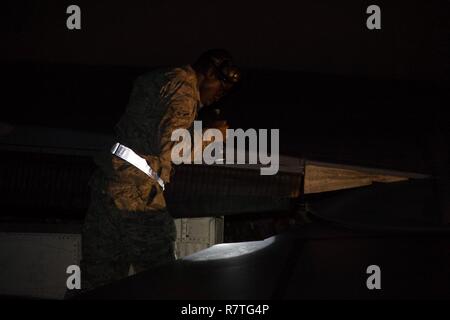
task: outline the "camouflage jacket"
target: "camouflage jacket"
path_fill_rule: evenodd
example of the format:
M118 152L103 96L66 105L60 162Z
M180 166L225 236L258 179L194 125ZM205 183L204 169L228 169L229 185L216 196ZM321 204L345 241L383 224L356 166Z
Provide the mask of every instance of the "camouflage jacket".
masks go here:
M190 129L200 107L200 97L198 89L196 72L188 65L183 67L168 69L161 69L144 74L136 79L125 113L115 127L117 141L129 147L145 158L153 168L159 172L161 177L165 182L169 182L172 167L171 158L171 151L174 144L171 140L172 132L176 129L181 128Z

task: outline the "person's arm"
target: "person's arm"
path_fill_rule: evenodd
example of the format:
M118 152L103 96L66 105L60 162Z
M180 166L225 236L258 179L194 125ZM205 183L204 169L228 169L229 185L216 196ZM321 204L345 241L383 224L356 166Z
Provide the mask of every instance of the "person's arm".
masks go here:
M195 99L193 86L188 82L179 81L179 82L170 85L169 89L163 98L166 102L167 106L167 111L161 121L159 129L160 131L160 149L161 171L160 177L165 183L170 182L170 177L172 168L171 155L172 148L176 142L171 140L172 132L177 129L188 129L192 124L195 118L197 105L198 101Z

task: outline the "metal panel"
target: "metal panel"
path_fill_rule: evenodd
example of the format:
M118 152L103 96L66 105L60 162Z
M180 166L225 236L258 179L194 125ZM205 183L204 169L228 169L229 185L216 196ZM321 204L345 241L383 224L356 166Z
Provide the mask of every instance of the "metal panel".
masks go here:
M189 255L217 244L223 242L223 230L224 226L223 217L218 218L216 217L206 217L202 218L188 218L176 219L175 221L177 229L176 254L179 259Z
M6 295L58 299L63 299L66 289L66 281L69 275L65 273L69 265L78 265L81 257L81 236L73 234L28 233L0 233L0 294Z

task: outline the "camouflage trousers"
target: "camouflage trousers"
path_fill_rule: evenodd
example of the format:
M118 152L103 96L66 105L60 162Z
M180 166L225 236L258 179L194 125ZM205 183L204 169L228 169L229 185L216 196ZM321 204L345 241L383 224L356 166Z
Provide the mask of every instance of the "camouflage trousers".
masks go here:
M86 216L82 234L82 257L81 266L82 290L88 290L128 276L131 265L136 273L156 267L175 260L174 246L176 237L176 230L174 221L167 210L161 187L138 169L115 156L110 156L110 165L96 171L91 180L91 203Z

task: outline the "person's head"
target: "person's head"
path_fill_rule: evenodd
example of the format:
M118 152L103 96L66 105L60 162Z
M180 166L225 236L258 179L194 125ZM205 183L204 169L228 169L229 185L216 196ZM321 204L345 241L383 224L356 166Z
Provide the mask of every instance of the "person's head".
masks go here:
M193 69L197 72L200 97L201 103L205 106L209 105L217 101L225 95L240 79L240 71L233 63L232 57L226 50L220 49L215 49L204 52L193 65Z

